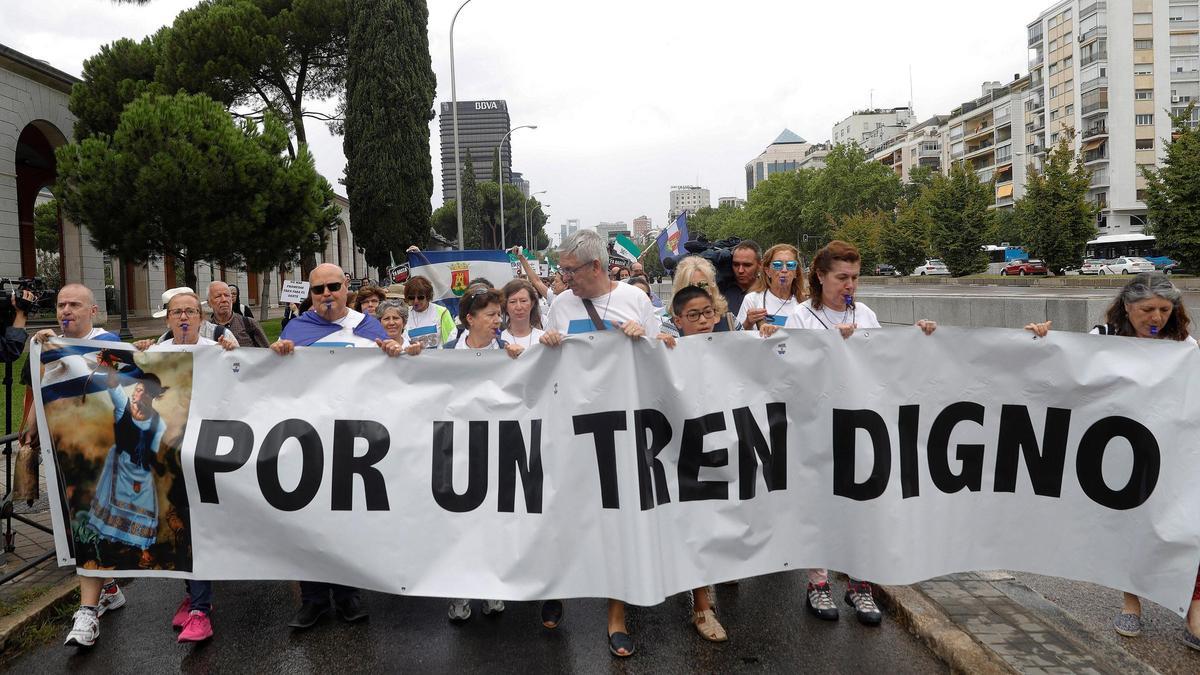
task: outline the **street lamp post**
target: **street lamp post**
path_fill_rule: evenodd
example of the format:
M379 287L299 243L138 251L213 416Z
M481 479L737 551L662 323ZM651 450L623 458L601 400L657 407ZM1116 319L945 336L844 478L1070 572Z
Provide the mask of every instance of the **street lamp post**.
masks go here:
M451 23L450 34L450 60L452 103L452 116L454 151L455 155L454 159L456 183L456 188L455 192L459 249L463 250L465 246L463 222L463 210L461 198L461 183L462 177L461 172L460 159L455 72L454 43L454 28L458 15L471 0L464 0L455 13Z
M528 201L540 194L544 194L548 191L543 190L534 193L524 200L524 219L525 229L526 247L529 247L533 239L528 214Z
M537 129L537 125L522 125L512 129L503 137L499 147L500 159L498 170L499 170L498 182L500 197L499 203L500 211L501 249L507 249L506 244L504 218L503 170L502 157L504 144L513 132L522 128Z

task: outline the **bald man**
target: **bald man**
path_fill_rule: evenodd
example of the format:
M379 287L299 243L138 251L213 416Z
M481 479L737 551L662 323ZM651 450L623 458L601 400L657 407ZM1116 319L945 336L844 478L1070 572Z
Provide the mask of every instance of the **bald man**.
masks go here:
M291 320L271 349L282 355L290 353L296 346L342 347L375 347L389 341L388 336L376 318L359 312L348 307L346 302L348 290L344 273L339 266L327 263L316 266L309 276L312 309Z
M235 312L232 290L226 282L217 280L210 283L208 287L207 299L211 312L208 322L214 326L222 326L235 338L241 347L269 347L269 341L257 322L252 318Z

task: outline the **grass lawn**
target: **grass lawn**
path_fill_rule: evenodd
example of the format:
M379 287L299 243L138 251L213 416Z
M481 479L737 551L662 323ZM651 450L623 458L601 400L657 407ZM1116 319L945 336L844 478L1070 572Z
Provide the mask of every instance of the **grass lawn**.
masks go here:
M28 359L28 350L18 361L12 364L12 399L11 408L13 420L12 431L19 430L23 420L23 407L25 392L25 388L20 382L20 374L23 370ZM273 342L277 339L281 330L281 320L277 318L265 321L261 325L268 339Z

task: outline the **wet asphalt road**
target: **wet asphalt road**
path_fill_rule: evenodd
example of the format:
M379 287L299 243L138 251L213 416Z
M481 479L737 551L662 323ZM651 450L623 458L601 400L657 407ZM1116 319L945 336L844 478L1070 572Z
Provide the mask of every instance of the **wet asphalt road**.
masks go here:
M1142 601L1143 634L1136 638L1121 637L1112 629L1112 621L1122 608L1122 594L1118 591L1090 583L1013 571L1013 576L1064 610L1083 626L1085 633L1077 634L1086 644L1090 641L1101 641L1118 646L1164 675L1193 675L1200 672L1200 652L1189 649L1178 640L1184 628L1184 620L1165 608L1145 600Z
M782 673L805 672L840 673L943 673L948 669L914 637L886 616L881 628L859 626L850 608L843 606L840 622L827 623L805 614L802 603L803 574L785 572L718 588L718 614L731 639L722 645L705 642L686 621L689 600L679 595L654 608L629 608L628 621L639 651L630 659L611 658L606 643L604 600L567 600L564 621L556 632L541 628L536 603L513 602L500 617L482 617L477 603L471 620L457 627L446 621L446 600L366 593L371 618L353 626L328 618L310 631L294 633L285 625L299 602L295 586L285 582L218 582L215 589L214 638L206 645L178 645L170 626L171 615L183 594L183 582L172 580L140 580L127 587L128 605L101 618L101 638L90 652L61 646L67 626L52 644L42 646L5 665L11 671L25 674L77 672L116 673L231 673L486 672L490 673L717 672ZM834 582L839 599L845 585Z

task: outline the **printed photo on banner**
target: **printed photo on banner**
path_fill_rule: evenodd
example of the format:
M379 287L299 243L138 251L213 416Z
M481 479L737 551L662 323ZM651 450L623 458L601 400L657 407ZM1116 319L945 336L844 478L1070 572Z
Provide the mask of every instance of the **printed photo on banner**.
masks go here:
M42 448L61 476L64 516L77 566L87 569L192 571L192 558L189 510L179 451L186 425L192 394L192 354L184 352L139 353L127 346L98 347L50 340L41 351L41 375L39 383L49 443Z

